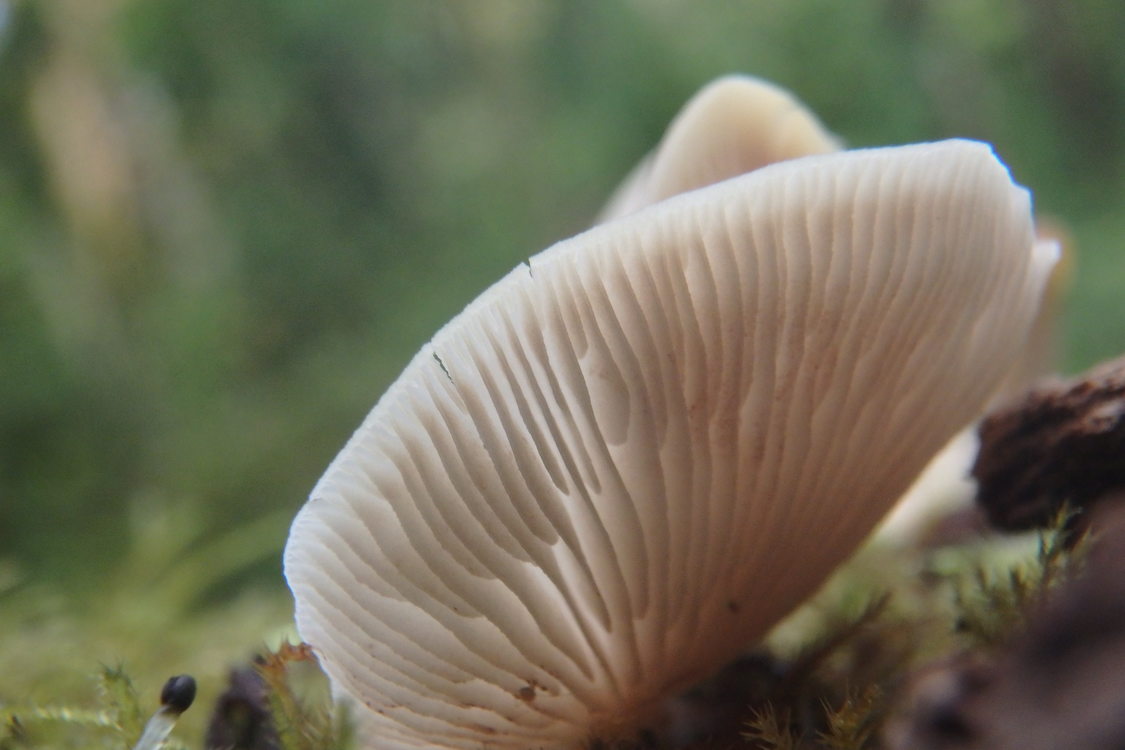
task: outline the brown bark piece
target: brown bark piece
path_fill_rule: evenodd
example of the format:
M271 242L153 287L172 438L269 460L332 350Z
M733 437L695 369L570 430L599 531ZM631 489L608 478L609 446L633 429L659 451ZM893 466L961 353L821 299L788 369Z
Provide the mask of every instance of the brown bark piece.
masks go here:
M979 484L978 502L996 527L1012 530L1048 525L1064 505L1084 511L1107 496L1125 492L1125 356L1102 364L1076 379L1045 383L987 417L980 427L981 449L972 471Z

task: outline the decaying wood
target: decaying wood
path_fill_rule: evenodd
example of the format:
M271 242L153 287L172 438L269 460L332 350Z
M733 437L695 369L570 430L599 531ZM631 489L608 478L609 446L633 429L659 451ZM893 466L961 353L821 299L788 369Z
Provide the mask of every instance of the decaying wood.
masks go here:
M1125 492L1125 356L1101 365L1075 379L1045 383L987 417L980 427L981 449L972 472L979 483L978 502L996 527L1012 530L1048 525L1064 505L1084 512L1108 498Z

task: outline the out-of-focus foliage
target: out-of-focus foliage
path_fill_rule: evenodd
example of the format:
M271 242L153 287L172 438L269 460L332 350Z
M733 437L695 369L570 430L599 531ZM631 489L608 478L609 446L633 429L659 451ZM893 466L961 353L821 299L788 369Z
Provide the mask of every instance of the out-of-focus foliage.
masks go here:
M250 546L228 570L233 579L255 574L279 587L278 558L287 519L354 426L417 347L479 291L523 258L582 228L618 179L655 143L672 114L701 83L730 70L755 73L791 88L853 146L965 136L991 140L1019 180L1035 189L1040 211L1058 218L1076 240L1079 273L1071 302L1067 364L1074 367L1125 350L1125 45L1125 4L1054 0L746 0L490 0L486 2L419 0L0 0L0 592L48 579L70 591L98 584L136 544L129 519L177 507L192 509L182 538L203 543L263 518L273 543Z
M130 541L112 569L99 576L96 584L81 588L63 587L49 580L7 587L0 573L0 748L37 747L132 747L140 730L137 710L147 716L157 709L161 686L173 674L189 672L198 680L199 692L195 705L180 719L177 735L194 738L190 745L197 748L218 695L223 691L231 666L246 664L255 653L296 638L289 620L290 604L281 592L245 588L215 601L206 595L222 587L222 583L274 548L285 524L278 514L212 535L200 535L197 510L181 504L168 506L154 505L130 514L121 537ZM131 685L136 689L136 701L119 691ZM317 705L325 704L323 684Z

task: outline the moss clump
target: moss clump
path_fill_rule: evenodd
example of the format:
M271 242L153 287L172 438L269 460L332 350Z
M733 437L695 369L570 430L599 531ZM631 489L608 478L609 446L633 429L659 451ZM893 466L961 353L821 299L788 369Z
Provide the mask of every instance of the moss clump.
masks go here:
M1016 539L995 537L935 550L868 548L840 570L815 598L778 627L764 645L677 700L682 720L673 733L668 727L652 727L638 747L792 750L862 750L873 748L911 676L922 666L957 656L988 656L1022 629L1047 592L1071 575L1083 559L1084 545L1067 545L1064 516L1048 532ZM68 607L46 589L20 589L4 594L0 618L7 636L0 645L0 672L8 683L0 687L0 750L37 747L132 748L168 674L190 672L199 680L200 698L178 727L166 747L208 747L209 728L218 720L224 685L236 673L251 674L251 703L261 711L251 722L262 744L238 746L288 750L341 750L352 744L347 717L332 708L326 683L307 647L284 644L290 605L285 591L253 592L207 606L186 604L154 612L155 602L144 594L153 583L144 575L142 587L130 592L127 577L101 596L113 606ZM244 656L269 637L282 644L249 661ZM174 576L186 575L176 565L169 565ZM232 664L247 665L229 673Z

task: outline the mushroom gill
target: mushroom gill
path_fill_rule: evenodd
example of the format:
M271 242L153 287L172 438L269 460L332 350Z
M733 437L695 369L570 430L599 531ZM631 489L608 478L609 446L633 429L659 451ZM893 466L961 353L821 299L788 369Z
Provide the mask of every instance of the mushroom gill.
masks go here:
M937 450L977 413L1009 368L1035 314L1054 253L1034 239L1029 197L983 143L951 141L794 159L663 200L553 246L512 271L436 334L384 395L330 467L295 520L284 556L301 636L314 647L338 698L354 703L363 748L571 748L597 737L627 736L654 716L665 698L711 672L759 638L847 557Z
M728 75L713 81L693 96L671 123L658 146L622 182L598 217L599 222L616 218L675 195L726 180L771 164L801 157L838 151L842 146L809 109L787 91L767 81L748 75ZM899 545L915 543L937 519L971 504L977 486L968 474L979 446L975 420L954 436L944 448L936 453L872 535L882 542ZM1020 392L1050 370L1054 331L1067 265L1065 252L1053 273L1028 340L990 404L1006 394ZM1039 227L1040 242L1055 243L1055 239Z

